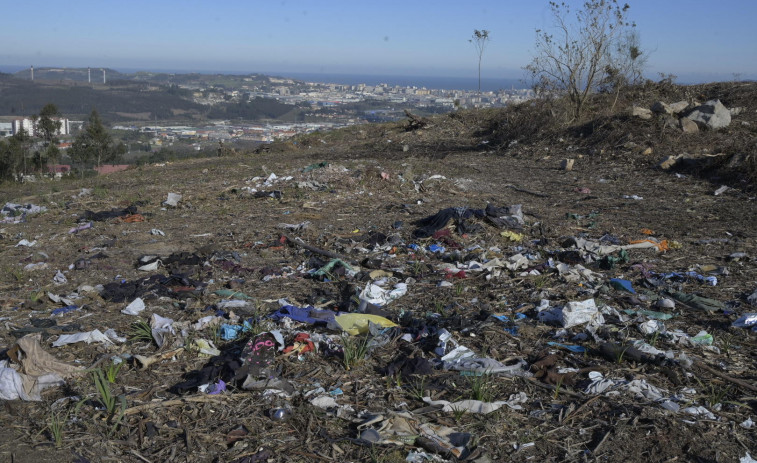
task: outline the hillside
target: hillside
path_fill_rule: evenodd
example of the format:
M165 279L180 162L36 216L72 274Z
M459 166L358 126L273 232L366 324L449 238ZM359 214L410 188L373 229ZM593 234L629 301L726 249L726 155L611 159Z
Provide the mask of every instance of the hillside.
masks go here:
M538 101L500 110L464 111L392 123L360 125L268 145L254 153L140 167L110 176L0 186L0 201L45 206L45 211L1 224L0 337L9 366L26 375L0 389L7 400L20 380L56 370L64 379L41 392L40 401L6 400L0 451L1 458L18 462L75 461L301 462L324 461L577 461L631 462L656 461L736 462L757 450L753 420L757 415L757 338L753 328L737 321L757 311L757 84L744 82L683 87L661 83L630 89L618 97L598 94L581 121L568 122L561 101ZM722 129L683 133L680 116L715 98L729 109L730 123ZM60 345L64 335L96 330L126 338ZM369 315L380 316L360 334L342 332ZM632 115L631 107L661 109L646 119ZM139 298L146 306L137 316L121 312ZM98 389L92 370L115 377ZM664 107L682 101L689 107L666 115ZM182 195L177 203L165 204L171 192Z
M52 102L71 119L85 119L92 109L97 109L104 119L111 122L136 120L159 121L203 121L208 118L243 117L247 120L276 118L293 110L294 106L282 104L272 99L259 98L243 103L220 103L211 107L194 103L191 99L191 92L176 87L176 82L164 82L160 75L146 78L140 74L112 77L106 84L93 80L93 85L86 82L86 69L84 69L84 80L74 69L56 79L44 79L47 74L35 69L35 74L43 74L32 81L0 73L0 116L27 116L36 112L46 104ZM192 75L173 79L182 81Z

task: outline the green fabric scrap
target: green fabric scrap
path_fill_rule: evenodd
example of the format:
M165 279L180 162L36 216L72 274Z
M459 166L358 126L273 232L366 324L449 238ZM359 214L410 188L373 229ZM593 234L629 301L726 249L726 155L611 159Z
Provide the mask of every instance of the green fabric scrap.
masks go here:
M228 289L221 289L214 291L214 294L220 296L224 298L228 298L242 300L248 300L253 299L245 294L245 293Z
M338 264L344 267L348 272L355 273L355 270L347 263L340 259L335 258L322 267L318 270L313 273L314 276L324 276L329 275L336 265Z
M669 295L681 303L682 303L690 307L710 312L714 312L725 309L725 305L723 302L716 300L702 297L694 294L690 294L679 292L674 292Z
M329 163L325 161L323 162L315 163L305 167L302 172L309 172L318 169L328 167Z

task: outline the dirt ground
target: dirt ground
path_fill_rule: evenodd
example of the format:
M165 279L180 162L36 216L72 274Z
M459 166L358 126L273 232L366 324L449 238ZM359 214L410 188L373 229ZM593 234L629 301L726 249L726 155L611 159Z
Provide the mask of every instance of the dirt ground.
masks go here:
M0 291L3 354L17 371L26 354L15 347L24 336L39 336L39 346L60 362L81 368L65 376L65 385L44 389L40 401L4 400L1 417L0 458L5 461L253 462L552 461L660 461L734 462L757 451L753 419L757 418L757 339L750 329L731 326L742 314L757 312L757 301L748 299L757 289L757 209L750 185L729 178L727 191L715 195L724 182L689 171L664 171L654 167L668 152L638 153L628 146L599 152L565 141L494 150L485 136L454 139L455 126L443 125L407 132L402 124L355 128L249 154L145 167L103 177L1 186L1 201L44 206L47 211L28 215L23 223L2 223ZM333 327L269 318L282 304L358 313L362 289L382 277L388 284L407 283L407 293L376 309L399 326L354 337ZM246 342L264 340L269 330L280 330L285 346L293 346L297 333L309 333L314 351L286 353L277 349L265 372L270 382L245 390ZM500 227L487 217L445 222L436 237L425 237L415 222L449 208L480 210L488 205L504 208L521 204L524 224ZM509 368L473 373L444 368L439 358L457 344ZM590 298L606 310L601 320L567 327L545 314ZM128 340L51 346L60 335L110 329ZM174 320L161 348L138 332L134 322L150 322L153 313ZM622 245L648 239L657 245L602 254L581 250L578 241ZM217 323L248 327L236 340L224 340L217 325L192 326L205 316ZM104 392L97 389L94 371L114 373L113 358L124 363ZM85 213L131 207L131 217L94 220ZM486 415L462 408L468 398L501 405ZM655 324L648 310L672 315L656 333L644 334L639 326ZM196 384L221 380L227 385L218 395L199 392ZM147 307L136 316L120 312L139 295ZM339 264L321 276L311 274L334 258L347 262L354 273ZM159 256L156 270L138 270L140 256ZM198 350L201 339L214 343L222 355L205 355ZM53 316L67 301L54 302L50 295L68 297L77 309ZM718 303L708 311L686 295L707 298ZM631 346L637 340L663 352L649 355ZM359 352L362 340L376 341L361 362ZM176 207L163 205L170 192L183 195ZM444 329L454 342L436 353ZM634 293L624 290L610 279L628 280ZM560 168L565 158L575 159L572 171ZM448 412L428 401L451 401ZM457 456L443 445L458 440ZM502 266L471 268L497 259ZM659 299L671 299L672 307L658 308ZM232 298L241 301L232 309L221 302ZM145 357L165 356L144 368ZM599 373L609 388L596 390ZM262 184L274 172L278 180ZM35 245L17 246L23 238Z

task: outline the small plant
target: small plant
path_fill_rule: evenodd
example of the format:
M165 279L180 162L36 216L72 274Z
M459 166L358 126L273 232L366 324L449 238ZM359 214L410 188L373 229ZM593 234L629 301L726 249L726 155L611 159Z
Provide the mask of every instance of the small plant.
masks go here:
M455 292L457 296L461 296L465 289L464 285L462 283L458 283L455 287Z
M62 443L63 430L67 419L67 413L56 413L51 411L50 415L48 419L47 429L49 432L52 439L55 443L56 447L60 447Z
M656 346L660 333L659 331L655 331L652 335L649 336L648 340L648 344L649 344L654 347Z
M107 423L110 424L118 411L118 415L109 434L111 434L116 430L123 418L126 407L126 399L123 395L115 396L110 388L110 384L107 379L105 374L101 369L97 369L92 372L94 385L100 400L107 413Z
M471 399L487 402L491 402L493 395L493 383L491 375L488 373L484 373L479 375L475 374L467 378L471 389Z
M550 278L550 275L546 274L542 274L533 278L532 281L533 284L535 289L540 290L545 287Z
M346 370L349 370L353 367L361 363L366 357L368 349L368 343L369 339L368 336L362 337L354 337L342 336L343 354L343 362Z
M95 186L92 192L92 196L97 199L104 199L108 196L108 192L104 186Z
M417 376L415 381L407 383L407 388L412 397L420 401L426 396L426 376Z
M462 418L467 412L466 408L460 407L453 407L452 409L454 418L456 422L459 422Z
M556 384L555 387L553 394L553 400L557 400L559 396L560 391L563 384L564 379L565 375L561 375Z
M132 328L129 334L132 340L138 341L155 342L152 333L152 329L146 321L141 320L136 322L132 323L131 328Z
M709 407L712 407L720 403L725 402L725 398L732 392L730 387L712 382L709 382L706 386L699 378L695 377L695 378L701 389L705 404Z
M621 364L623 360L624 355L629 348L629 346L626 346L621 350L617 352L617 356L616 361L617 364Z
M105 370L105 377L109 383L114 384L116 381L118 374L124 363L125 362L121 361L117 363L112 362Z
M720 344L723 351L727 356L731 350L734 346L735 348L734 343L736 336L732 334L723 333L720 337Z
M34 291L30 296L30 301L34 303L41 302L41 301L44 296L45 292L42 290L37 290L39 291Z

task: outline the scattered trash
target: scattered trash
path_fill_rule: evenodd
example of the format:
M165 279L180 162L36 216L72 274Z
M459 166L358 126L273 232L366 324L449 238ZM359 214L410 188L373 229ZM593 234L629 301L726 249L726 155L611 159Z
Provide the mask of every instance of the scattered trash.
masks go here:
M163 203L164 205L172 207L178 207L178 203L182 200L183 196L183 195L176 193L168 193L167 198Z
M145 309L146 307L143 300L141 298L137 298L124 308L121 312L128 315L137 315Z

